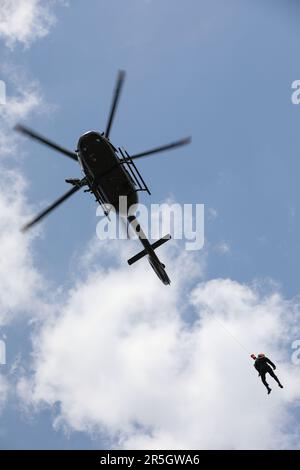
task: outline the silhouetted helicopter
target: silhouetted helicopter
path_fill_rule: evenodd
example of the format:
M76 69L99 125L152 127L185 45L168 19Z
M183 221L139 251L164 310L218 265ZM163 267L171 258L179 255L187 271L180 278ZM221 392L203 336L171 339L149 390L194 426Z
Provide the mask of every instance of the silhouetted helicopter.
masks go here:
M54 149L79 163L84 175L83 179L66 179L65 181L74 186L51 205L40 213L22 228L24 232L34 225L67 199L83 187L87 186L86 191L94 194L97 202L101 205L106 216L109 216L109 209L112 205L116 212L131 226L138 236L144 248L141 252L129 259L128 264L130 265L147 255L150 264L161 281L166 285L170 284L170 280L165 270L164 264L160 261L155 252L156 249L172 237L168 235L151 244L142 230L135 215L128 213L122 215L119 201L121 196L127 197L127 208L138 203L138 191L145 191L151 194L141 175L135 165L133 160L188 144L191 139L187 138L162 146L130 156L125 150L113 146L109 139L110 132L118 103L125 76L125 71L119 71L109 116L105 132L101 133L94 131L90 131L82 135L79 139L76 152L72 152L58 145L30 129L19 124L14 129Z

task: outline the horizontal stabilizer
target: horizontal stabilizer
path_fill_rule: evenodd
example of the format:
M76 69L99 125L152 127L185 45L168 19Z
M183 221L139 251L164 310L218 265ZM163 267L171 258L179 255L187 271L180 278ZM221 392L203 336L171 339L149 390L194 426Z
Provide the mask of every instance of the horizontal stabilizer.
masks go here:
M128 264L131 265L145 256L152 254L147 250L145 249L143 250L128 260ZM171 235L168 234L159 240L153 243L151 246L154 250L166 242L171 239Z

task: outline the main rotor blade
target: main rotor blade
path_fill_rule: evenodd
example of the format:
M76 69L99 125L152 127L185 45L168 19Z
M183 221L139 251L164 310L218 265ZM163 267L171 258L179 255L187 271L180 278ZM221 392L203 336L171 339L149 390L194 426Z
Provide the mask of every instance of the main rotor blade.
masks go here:
M118 74L116 85L115 89L112 103L108 121L105 133L105 137L109 138L110 131L116 110L120 96L121 90L124 82L125 76L125 71L120 70Z
M191 141L191 137L188 137L172 143L163 146L157 147L153 149L131 156L131 159L135 159L140 158L151 155L156 153L165 151L185 145L190 143Z
M77 157L76 153L68 150L60 146L39 134L32 130L22 125L19 124L15 126L15 130L25 135L46 145L71 158L72 159L77 161Z
M47 215L58 206L71 196L81 188L80 186L75 186L72 188L48 207L40 213L32 220L28 223L22 227L21 231L24 232L26 231L41 220L43 218Z

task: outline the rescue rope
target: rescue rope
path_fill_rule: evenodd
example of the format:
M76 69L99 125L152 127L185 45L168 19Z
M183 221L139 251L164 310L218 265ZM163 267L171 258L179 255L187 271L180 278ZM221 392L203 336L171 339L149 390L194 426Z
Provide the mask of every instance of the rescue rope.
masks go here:
M247 354L251 355L246 347L232 334L228 328L226 328L220 320L216 318L212 311L209 311L209 313L216 323L218 323L227 333L229 335L238 343L243 350L247 352Z

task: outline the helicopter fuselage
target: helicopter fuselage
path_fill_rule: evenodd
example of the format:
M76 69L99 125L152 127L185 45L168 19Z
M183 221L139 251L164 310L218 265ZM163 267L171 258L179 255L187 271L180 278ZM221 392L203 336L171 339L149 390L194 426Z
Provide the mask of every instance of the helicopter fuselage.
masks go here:
M77 153L78 159L87 180L87 184L99 203L105 206L109 205L113 206L116 212L120 213L120 196L127 197L127 208L138 203L138 196L135 183L119 156L117 150L104 135L94 131L89 131L81 136L78 142Z

